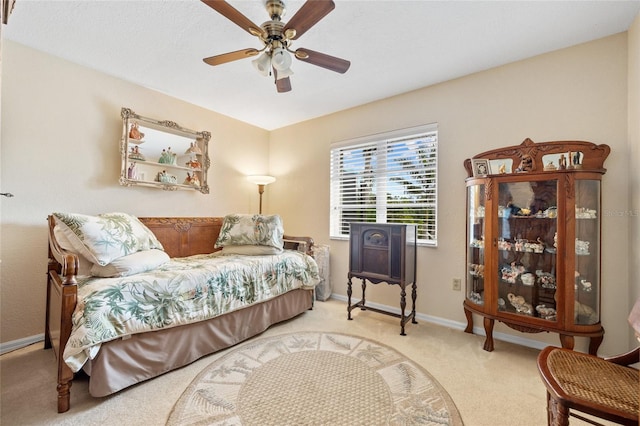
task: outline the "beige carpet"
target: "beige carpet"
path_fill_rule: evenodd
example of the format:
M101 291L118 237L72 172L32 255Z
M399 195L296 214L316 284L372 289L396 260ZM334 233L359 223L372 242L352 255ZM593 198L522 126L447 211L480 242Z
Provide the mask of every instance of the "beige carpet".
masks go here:
M169 425L205 424L212 425L384 425L391 424L414 425L463 425L458 410L449 395L427 371L395 350L381 343L352 335L322 332L303 332L258 339L239 347L206 367L188 387L174 408L168 421Z
M482 349L484 337L465 333L460 330L435 325L419 318L419 324L408 324L406 336L400 336L397 318L368 311L353 310L354 321L347 321L346 301L331 299L316 303L314 309L295 318L272 327L259 336L241 345L269 337L291 333L324 332L350 335L382 342L398 351L429 372L443 386L454 401L466 426L546 426L546 391L535 366L538 350L496 340L496 350L488 353ZM117 426L150 426L165 425L176 403L195 377L215 361L234 351L238 346L205 357L185 367L129 388L108 397L98 398L91 397L88 392L88 380L84 375L75 379L71 391L71 409L65 413L57 414L57 400L55 359L52 350L43 350L41 342L0 356L0 426L76 425ZM586 422L572 418L571 426L589 426ZM550 334L549 341L558 345L558 337ZM429 297L426 287L422 291L422 297Z

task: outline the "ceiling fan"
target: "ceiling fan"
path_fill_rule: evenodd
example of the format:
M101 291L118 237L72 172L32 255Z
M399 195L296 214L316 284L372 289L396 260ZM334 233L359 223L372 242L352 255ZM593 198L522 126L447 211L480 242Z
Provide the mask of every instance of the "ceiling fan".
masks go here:
M289 76L293 74L290 67L292 61L291 54L297 59L339 73L344 73L350 68L350 62L346 60L304 48L300 48L294 51L290 48L292 41L296 40L335 8L335 3L331 0L307 0L288 22L283 22L282 18L285 14L285 3L281 0L264 0L270 19L259 26L254 23L224 0L200 0L204 3L249 33L259 38L264 45L262 49L249 48L205 58L204 62L213 66L222 64L249 57L260 55L257 59L252 61L254 66L261 74L266 76L273 75L278 93L291 91L291 85Z

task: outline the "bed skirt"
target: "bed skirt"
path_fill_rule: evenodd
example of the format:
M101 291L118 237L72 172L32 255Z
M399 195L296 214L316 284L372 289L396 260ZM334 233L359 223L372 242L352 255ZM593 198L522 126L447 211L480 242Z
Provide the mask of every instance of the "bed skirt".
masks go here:
M134 335L125 340L115 340L102 345L97 356L87 364L85 370L91 377L89 383L89 393L95 397L106 396L132 385L158 376L164 373L189 364L204 356L237 344L266 330L271 325L294 317L313 307L313 290L297 289L268 300L203 322L162 330Z

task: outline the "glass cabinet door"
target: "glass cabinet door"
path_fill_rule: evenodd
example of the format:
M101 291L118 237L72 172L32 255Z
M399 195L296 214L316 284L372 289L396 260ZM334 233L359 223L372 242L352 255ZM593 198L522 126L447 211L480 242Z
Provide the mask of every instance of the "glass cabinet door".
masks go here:
M467 248L468 271L466 279L466 297L469 301L479 305L484 305L484 280L485 258L485 184L467 186L467 198L470 216L467 222L468 226L467 233L468 237Z
M574 286L575 301L574 310L574 323L582 325L597 324L600 320L599 304L600 278L600 214L599 210L600 190L600 181L594 180L576 180L575 217L575 268L574 275L575 279ZM571 248L570 244L567 249Z
M549 321L557 322L555 294L557 274L556 269L556 257L558 186L558 180L550 180L519 182L502 182L498 187L497 263L498 281L498 311L539 318Z

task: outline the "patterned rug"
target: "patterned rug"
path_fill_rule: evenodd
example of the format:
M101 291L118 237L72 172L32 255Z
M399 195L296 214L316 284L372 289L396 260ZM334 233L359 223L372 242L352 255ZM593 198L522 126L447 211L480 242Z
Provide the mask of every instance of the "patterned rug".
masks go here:
M427 371L390 347L367 339L339 333L302 332L257 339L234 349L205 368L188 387L174 407L167 424L172 425L351 425L462 425L462 420L455 405L447 393Z

